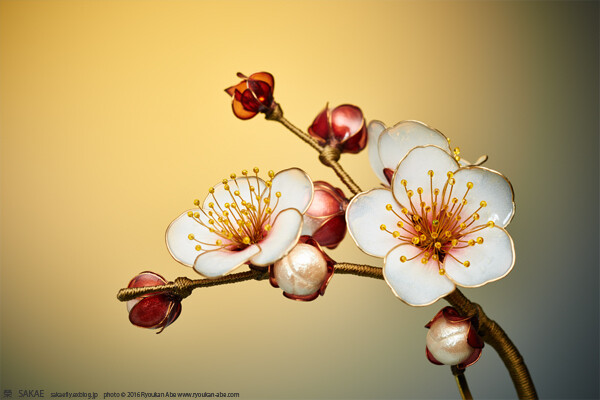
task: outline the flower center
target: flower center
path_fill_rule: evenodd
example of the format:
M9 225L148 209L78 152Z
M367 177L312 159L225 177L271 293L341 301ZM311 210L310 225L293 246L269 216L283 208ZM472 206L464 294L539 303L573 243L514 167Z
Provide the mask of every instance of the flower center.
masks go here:
M418 202L413 191L407 188L407 182L404 178L400 182L404 189L409 200L410 208L403 207L398 213L391 204L387 204L386 209L398 217L397 230L389 230L387 226L382 224L380 229L389 233L400 241L412 245L420 250L418 254L410 258L401 255L400 261L405 262L421 257L421 263L426 264L431 260L437 261L440 275L444 275L443 262L446 257L451 257L466 267L470 266L469 260L461 261L452 254L453 250L483 244L484 239L480 237L467 239L466 237L486 228L495 226L491 220L483 224L477 222L480 218L478 212L488 204L483 199L476 210L465 217L464 209L468 202L466 196L475 187L471 181L466 184L466 190L462 196L453 196L456 182L451 171L447 173L447 178L441 190L433 187L433 181L434 171L429 170L428 174L430 182L430 199L424 199L422 186L417 188Z
M222 187L217 188L213 187L209 188L209 195L213 198L208 204L206 209L201 207L198 199L194 200L194 205L198 207L199 211L189 211L187 216L193 219L204 228L220 237L213 243L209 243L198 240L191 232L187 238L198 243L195 247L196 251L201 251L204 245L216 246L233 250L240 250L259 242L266 236L271 227L271 218L279 202L280 192L273 193L276 199L274 206L271 201L272 191L272 180L275 175L273 171L268 172L270 180L263 182L258 176L259 168L253 168L254 176L249 176L248 171L243 169L241 177L237 177L235 173L230 174L230 179L222 179ZM224 191L229 194L225 196L220 195L218 200L215 194L215 190ZM261 184L267 187L261 188Z

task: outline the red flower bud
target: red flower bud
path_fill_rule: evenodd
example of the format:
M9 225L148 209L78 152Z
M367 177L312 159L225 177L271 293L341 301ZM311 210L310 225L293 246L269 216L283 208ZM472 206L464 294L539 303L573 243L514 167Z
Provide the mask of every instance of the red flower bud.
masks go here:
M273 287L282 289L285 297L295 300L304 301L311 301L315 299L320 295L324 295L325 290L333 274L335 262L325 253L321 249L317 242L312 238L308 236L301 236L297 244L286 256L279 260L269 267L270 278L270 282Z
M127 302L127 307L129 314L129 319L131 323L137 326L152 329L160 329L159 333L176 320L181 312L181 301L178 297L166 292L156 292L136 298ZM155 286L160 286L168 283L163 277L158 274L147 271L139 274L130 281L128 288Z
M303 216L304 224L302 234L311 236L322 246L332 249L336 247L344 239L346 232L346 227L345 212L348 202L342 190L334 187L329 183L322 181L314 181L314 192L312 204Z
M274 106L273 96L274 84L274 78L269 72L260 72L252 74L249 78L239 72L237 76L243 79L239 84L230 87L224 90L232 97L232 108L236 117L243 120L250 119L260 112L267 113L271 111Z
M462 317L453 307L446 307L440 311L436 315L425 327L429 329L426 340L426 355L429 361L437 365L457 365L461 370L473 364L479 359L484 343L477 333L477 320L471 317Z
M338 148L342 153L358 153L366 147L367 141L367 129L365 120L361 109L356 106L348 104L344 104L337 107L332 110L327 105L323 111L316 117L312 124L308 129L309 134L316 139L319 144L323 146L327 145Z

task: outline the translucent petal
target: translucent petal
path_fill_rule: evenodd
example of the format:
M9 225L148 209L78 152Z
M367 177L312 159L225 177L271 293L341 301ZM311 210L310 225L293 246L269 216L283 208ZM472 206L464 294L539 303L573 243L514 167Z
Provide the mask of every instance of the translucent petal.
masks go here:
M272 264L287 254L296 244L300 235L302 228L302 215L296 208L290 208L281 211L276 217L268 234L259 244L261 248L261 252L253 257L251 261L254 265L265 266Z
M208 194L203 203L203 209L208 210L210 203L213 203L216 211L225 210L225 202L230 204L235 200L240 208L243 208L241 202L243 200L250 202L256 202L256 198L252 198L250 188L253 187L255 195L263 192L266 188L266 184L261 178L254 175L242 176L237 177L235 180L231 179L226 180L230 190L225 190L225 185L221 182L215 185L214 186L214 193ZM236 190L240 192L239 196L234 195Z
M129 315L130 322L137 326L147 328L158 328L166 324L170 313L173 309L174 303L167 295L162 294L158 294L143 298L130 310Z
M515 210L513 189L510 183L504 176L497 172L486 168L473 166L459 169L454 176L456 182L455 189L460 189L461 196L466 191L468 182L473 183L473 187L467 194L467 203L462 210L461 215L464 219L476 211L483 223L491 220L498 226L505 227L511 220ZM485 201L487 205L478 210L481 205L481 201Z
M422 256L417 256L421 251L421 249L410 244L402 244L389 252L385 258L383 272L385 280L392 289L395 295L408 304L415 306L423 306L431 304L456 289L454 283L444 276L439 274L439 270L437 262L431 259L425 264L421 263ZM407 261L401 263L400 258L406 256Z
M255 80L257 81L261 81L265 83L270 87L272 93L274 90L274 79L273 75L267 72L258 72L250 75L249 79Z
M410 150L418 146L434 145L439 147L450 154L450 149L447 138L439 132L418 121L402 121L397 124L387 129L379 138L378 147L381 160L384 168L389 168L395 170L398 164L406 155Z
M199 243L194 240L190 240L188 236L192 234L196 240L206 243L215 243L220 237L215 233L211 232L205 227L192 218L188 216L188 212L199 213L201 220L207 225L208 218L198 209L191 209L184 212L169 225L166 232L166 242L168 250L175 260L187 266L193 266L196 257L201 253L194 248ZM202 244L202 250L208 250L215 247L207 245ZM223 240L224 244L227 241Z
M471 235L466 236L464 240L475 239L479 237L483 238L483 244L478 244L460 249L453 249L450 253L453 257L447 256L444 261L444 267L449 278L458 285L466 287L477 287L499 279L507 275L513 268L515 257L513 240L503 228L494 227L484 229ZM469 260L470 265L467 269L462 263Z
M341 144L342 152L351 153L357 153L364 149L367 144L367 131L362 111L359 107L349 104L345 104L335 107L331 112L331 131L335 142Z
M368 192L362 193L356 196L350 203L347 209L346 218L349 232L359 248L369 255L383 258L394 247L401 243L389 233L380 229L381 225L386 225L387 229L393 232L399 219L394 213L386 209L387 204L391 204L396 213L400 213L400 209L389 189L375 189Z
M273 209L277 211L289 208L294 208L303 214L309 207L311 203L313 195L313 184L309 176L303 170L296 168L290 168L279 172L273 177L271 192L271 203L273 208L278 200L277 207ZM277 200L276 193L281 192L281 197Z
M344 238L346 231L346 223L344 214L340 214L340 215L332 217L325 222L312 236L320 245L331 249L335 248Z
M318 144L325 145L329 137L329 122L328 118L329 112L328 105L326 105L324 109L317 115L311 125L308 129L308 133L320 143Z
M249 259L261 251L260 247L257 245L252 245L240 251L232 251L224 249L215 250L204 252L196 258L194 265L194 269L201 274L209 278L219 277L231 271L248 262Z
M369 123L368 128L368 154L370 163L373 170L377 176L386 186L388 182L383 172L384 167L381 161L379 154L378 143L380 134L385 130L385 125L380 121L374 120Z
M407 190L412 190L414 194L412 201L416 208L420 208L419 205L420 201L417 191L420 186L424 191L421 197L427 205L431 205L431 187L440 189L441 193L448 178L446 173L455 171L458 167L458 163L447 153L439 147L431 146L413 148L400 163L394 175L392 183L392 188L394 195L398 202L410 210L410 202L407 195ZM430 177L427 172L432 170L434 174L430 182ZM406 180L407 184L406 188L401 184L402 180Z

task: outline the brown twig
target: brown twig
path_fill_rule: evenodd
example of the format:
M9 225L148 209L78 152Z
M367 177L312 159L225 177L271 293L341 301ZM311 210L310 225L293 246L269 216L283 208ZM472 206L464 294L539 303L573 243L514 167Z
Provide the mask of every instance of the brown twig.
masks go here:
M444 298L464 316L477 316L479 323L478 333L484 341L492 346L499 354L509 372L519 398L526 399L537 399L537 394L529 373L522 357L508 336L496 322L488 318L479 305L468 300L458 288ZM121 289L116 296L121 301L126 301L151 293L168 291L182 298L187 297L195 288L215 286L250 280L263 280L268 278L268 273L263 269L253 269L249 271L228 275L213 279L205 279L193 280L183 277L178 278L172 283L160 286ZM339 263L334 266L336 274L348 274L377 279L384 279L382 269L373 266L347 263ZM463 384L458 381L464 378L456 377L459 389ZM463 386L468 389L465 378Z
M319 159L321 163L333 169L336 174L354 195L355 195L363 191L360 188L345 171L339 163L341 153L337 148L329 146L323 147L312 137L294 125L283 116L283 112L281 106L277 103L275 103L271 111L265 115L265 119L279 122L298 137L319 152Z
M470 391L464 372L465 370L457 367L456 365L452 365L451 368L452 374L454 375L460 395L463 400L473 400L473 397Z

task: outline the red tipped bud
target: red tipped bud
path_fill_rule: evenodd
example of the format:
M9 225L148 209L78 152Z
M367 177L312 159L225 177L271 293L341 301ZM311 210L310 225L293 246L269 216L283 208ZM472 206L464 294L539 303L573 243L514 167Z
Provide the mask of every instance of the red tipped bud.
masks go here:
M176 320L181 312L181 300L177 297L167 292L156 292L127 301L127 307L129 314L129 319L132 324L140 327L152 329L160 329L159 333ZM130 281L128 288L155 286L160 286L168 283L163 277L158 274L147 271L139 274Z
M270 266L270 282L272 286L282 288L284 296L294 300L305 301L311 301L324 294L326 288L333 274L335 262L323 252L317 242L309 236L302 236L297 244L287 255Z
M346 227L345 212L348 202L342 190L334 187L328 183L323 181L314 181L314 195L311 205L304 215L303 234L311 236L322 246L332 249L336 247L344 239L346 232Z
M320 145L325 146L337 147L343 153L358 153L366 147L367 141L367 129L365 120L361 109L356 106L348 104L343 104L330 110L327 105L324 110L319 113L308 130L309 134L316 139Z
M425 326L429 329L426 339L426 355L430 362L439 365L457 365L461 370L471 365L479 359L484 343L477 333L477 321L473 318L460 316L458 312L452 307L445 307Z

